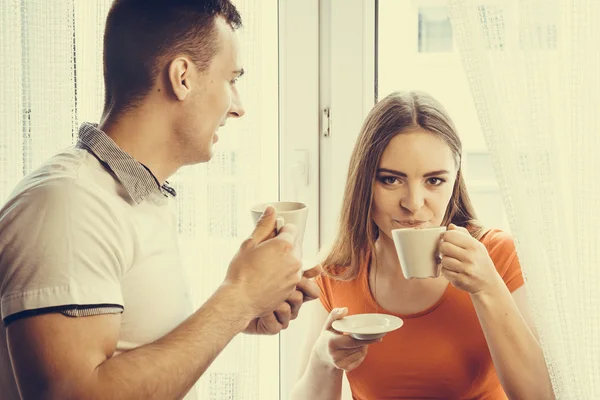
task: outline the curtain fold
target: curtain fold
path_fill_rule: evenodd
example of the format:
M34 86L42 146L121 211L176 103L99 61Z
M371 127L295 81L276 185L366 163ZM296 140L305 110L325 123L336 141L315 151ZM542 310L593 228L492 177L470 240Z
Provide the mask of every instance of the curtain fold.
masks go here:
M486 141L494 162L494 166L527 282L530 299L555 390L558 399L595 399L600 397L600 257L600 186L598 182L600 135L600 5L596 0L450 0L452 26Z

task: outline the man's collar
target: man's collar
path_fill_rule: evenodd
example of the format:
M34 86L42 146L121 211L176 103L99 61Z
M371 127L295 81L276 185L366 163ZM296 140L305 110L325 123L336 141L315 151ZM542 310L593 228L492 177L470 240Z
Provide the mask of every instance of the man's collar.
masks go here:
M152 191L157 190L164 194L172 197L176 197L176 191L166 182L162 186L157 179L148 168L136 160L118 146L111 138L98 128L97 124L83 123L80 128L77 146L86 149L92 154L108 169L114 173L133 200L137 203L141 203Z

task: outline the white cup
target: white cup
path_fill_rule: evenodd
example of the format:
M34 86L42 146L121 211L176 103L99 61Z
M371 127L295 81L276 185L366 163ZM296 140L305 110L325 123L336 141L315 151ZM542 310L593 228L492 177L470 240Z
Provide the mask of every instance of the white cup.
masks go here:
M442 235L446 230L446 226L431 228L412 228L396 229L392 230L393 239L402 270L405 279L437 277L441 274L441 265L439 262L439 247Z
M281 202L275 202L259 204L252 207L251 212L255 226L262 215L267 206L272 206L275 210L277 218L277 234L285 224L292 223L297 229L297 238L294 255L302 261L302 271L308 271L317 265L307 260L302 260L302 247L308 214L308 208L306 204L299 202L293 202L283 201Z

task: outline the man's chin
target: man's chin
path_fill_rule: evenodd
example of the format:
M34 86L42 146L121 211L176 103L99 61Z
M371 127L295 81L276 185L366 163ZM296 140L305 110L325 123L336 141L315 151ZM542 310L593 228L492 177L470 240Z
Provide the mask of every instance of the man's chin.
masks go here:
M194 165L208 162L213 158L214 154L212 148L207 152L203 152L201 153L199 152L195 154L191 155L185 165Z
M211 151L210 151L202 156L203 157L199 157L197 162L195 163L204 163L208 162L213 158L214 154L211 148Z

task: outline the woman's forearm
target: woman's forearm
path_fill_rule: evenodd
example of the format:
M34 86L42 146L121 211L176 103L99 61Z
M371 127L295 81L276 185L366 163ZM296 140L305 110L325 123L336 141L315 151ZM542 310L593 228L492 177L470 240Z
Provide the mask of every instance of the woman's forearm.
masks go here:
M293 400L341 400L343 371L334 367L323 364L314 353L311 356L308 365L301 378L294 387L290 398Z
M489 292L484 291L471 295L472 300L486 339L498 377L507 395L511 399L528 400L527 399L537 400L554 399L553 391L542 349L539 343L527 325L507 287L502 282Z

